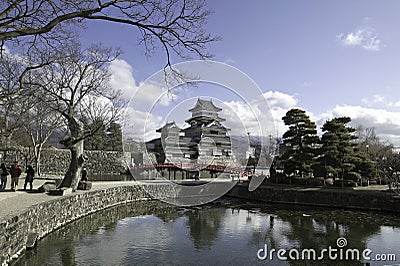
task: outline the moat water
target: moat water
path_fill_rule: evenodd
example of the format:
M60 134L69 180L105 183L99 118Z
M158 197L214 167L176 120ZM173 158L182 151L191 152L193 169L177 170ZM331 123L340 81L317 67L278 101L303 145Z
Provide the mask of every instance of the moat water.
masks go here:
M115 207L88 216L74 222L50 234L38 242L37 247L21 256L13 265L362 265L368 262L372 265L392 265L400 263L400 217L396 215L355 211L263 204L234 200L226 198L205 206L188 208L176 207L153 201L133 203ZM308 260L302 260L302 250L315 250L317 256ZM350 253L346 255L346 250L359 250L360 258L352 257ZM383 262L375 260L379 254L387 260ZM362 254L364 250L370 259L366 261ZM332 256L337 255L336 260L328 254L330 247ZM285 253L278 254L278 249L283 249ZM321 253L325 248L328 252Z

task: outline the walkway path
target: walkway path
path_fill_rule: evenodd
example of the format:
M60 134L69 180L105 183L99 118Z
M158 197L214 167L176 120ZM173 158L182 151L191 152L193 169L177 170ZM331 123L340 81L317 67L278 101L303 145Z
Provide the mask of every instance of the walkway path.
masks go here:
M33 185L33 192L25 191L20 188L15 192L8 189L4 191L0 191L0 222L5 220L25 211L30 207L37 204L55 199L63 196L52 196L45 193L37 193L36 189L48 180L39 179L35 179ZM92 182L92 189L88 191L83 191L79 190L74 193L86 193L90 191L106 189L106 188L131 185L135 184L135 181L105 181L101 182ZM20 180L20 184L23 188L23 181L25 180Z

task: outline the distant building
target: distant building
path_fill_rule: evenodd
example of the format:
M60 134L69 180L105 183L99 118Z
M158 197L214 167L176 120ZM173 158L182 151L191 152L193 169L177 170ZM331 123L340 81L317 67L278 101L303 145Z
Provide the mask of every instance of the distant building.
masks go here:
M185 121L191 126L182 129L177 126L175 122L168 123L156 131L162 134L160 138L154 139L146 143L147 150L155 155L157 163L179 162L191 162L202 163L201 158L228 158L232 156L231 142L228 132L231 129L225 128L222 124L226 119L221 118L218 113L223 110L215 106L212 100L208 100L198 99L195 106L189 110L193 115Z

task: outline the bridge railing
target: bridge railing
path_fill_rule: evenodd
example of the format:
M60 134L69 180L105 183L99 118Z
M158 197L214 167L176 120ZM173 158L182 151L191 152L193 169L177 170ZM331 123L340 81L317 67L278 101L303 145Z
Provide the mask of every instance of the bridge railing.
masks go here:
M146 164L136 165L135 164L134 169L155 169L153 168L160 169L170 169L191 170L204 170L223 171L227 171L242 172L241 168L228 167L224 165L215 165L197 164L191 163L171 164L167 164L161 163L159 164Z

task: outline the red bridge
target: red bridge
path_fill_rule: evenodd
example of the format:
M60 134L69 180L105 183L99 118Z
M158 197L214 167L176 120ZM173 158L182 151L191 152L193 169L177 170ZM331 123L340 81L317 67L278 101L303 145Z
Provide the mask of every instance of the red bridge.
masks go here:
M228 167L221 165L210 165L202 164L188 163L185 163L181 164L154 164L138 165L133 168L136 169L141 169L145 170L150 169L163 169L190 170L206 170L220 172L226 171L230 171L237 172L238 173L243 171L243 169L235 167Z

